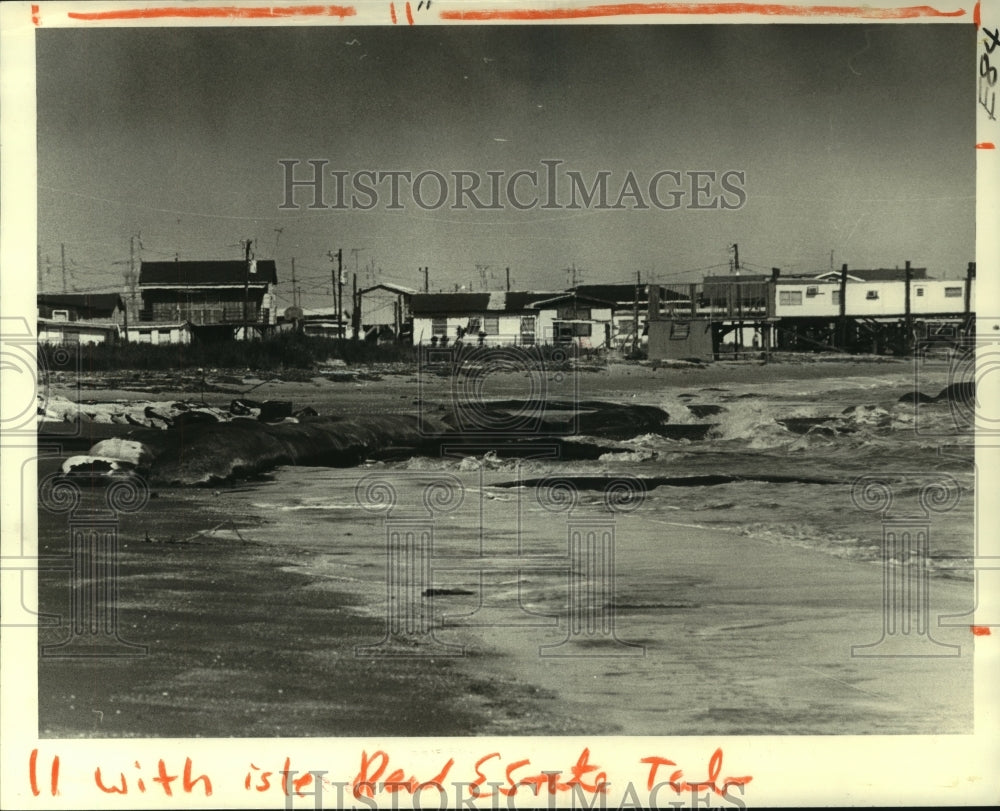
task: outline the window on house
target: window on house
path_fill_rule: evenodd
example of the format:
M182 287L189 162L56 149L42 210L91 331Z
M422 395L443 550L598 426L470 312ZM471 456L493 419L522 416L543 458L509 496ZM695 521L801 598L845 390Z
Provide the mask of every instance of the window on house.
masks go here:
M962 287L945 287L945 297L962 297Z
M868 290L866 293L866 300L879 300L879 295L877 290Z
M474 335L479 333L481 321L479 317L473 317L469 319L467 327L467 332Z
M163 337L169 337L171 332L169 328L165 329L160 328L162 329L158 329L158 334Z
M818 286L808 286L806 292L806 297L814 297L818 295L819 291Z
M801 305L803 300L803 295L801 291L779 291L779 304L784 305Z
M835 305L840 305L840 290L833 290L831 297L831 303Z
M924 295L924 288L920 287L918 287L914 290L916 290L916 296L919 297L923 297Z
M557 308L557 317L566 320L590 320L591 316L590 308L582 307L575 307L571 305L565 305Z
M445 336L447 333L447 318L432 318L432 336Z
M671 323L670 340L684 340L689 338L690 332L690 323L675 323Z
M530 346L535 344L535 333L536 329L534 316L523 316L520 321L520 340L522 345Z
M69 310L52 310L52 319L59 321L69 321Z
M499 335L499 316L486 316L483 320L483 331L488 335Z

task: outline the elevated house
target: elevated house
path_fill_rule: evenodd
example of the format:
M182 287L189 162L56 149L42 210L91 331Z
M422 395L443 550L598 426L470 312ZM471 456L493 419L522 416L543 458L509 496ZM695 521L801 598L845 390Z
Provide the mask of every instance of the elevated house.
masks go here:
M573 292L496 291L498 292L414 294L411 300L413 319L413 342L419 345L449 346L457 340L464 343L484 346L557 344L571 343L585 349L606 347L611 337L613 306L610 302Z
M195 337L206 339L247 339L262 336L277 324L278 316L275 289L277 282L276 266L273 260L243 261L188 261L142 262L138 282L142 303L139 315L140 325L147 323L174 324L189 323Z
M124 300L116 293L39 293L36 298L37 312L37 331L38 341L44 343L62 343L99 344L116 342L122 335L127 318Z
M905 354L922 344L934 342L943 336L958 336L971 329L975 316L975 263L969 263L964 280L943 280L930 277L925 268L840 269L785 277L775 268L770 275L738 274L706 277L690 297L691 305L687 312L658 308L650 334L650 358L678 357L678 352L690 351L701 358L707 353L705 340L685 347L691 328L711 336L711 353L715 358L728 351L787 349L802 351L832 349L864 352Z

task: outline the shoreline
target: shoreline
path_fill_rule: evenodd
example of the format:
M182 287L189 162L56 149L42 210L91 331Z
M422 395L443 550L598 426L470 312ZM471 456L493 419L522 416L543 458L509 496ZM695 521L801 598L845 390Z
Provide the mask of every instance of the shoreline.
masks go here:
M961 645L961 655L918 659L851 656L851 646L873 643L883 628L881 567L710 527L670 505L669 494L651 495L643 510L616 518L615 635L623 642L645 647L643 656L570 656L539 656L540 648L566 639L567 520L529 505L516 528L511 525L516 490L491 489L492 483L511 479L510 470L485 472L482 486L474 469L393 468L375 464L351 468L283 467L260 479L210 488L158 488L145 511L120 518L122 638L149 646L148 656L124 664L42 659L39 676L40 730L44 736L435 736L624 734L628 735L962 733L972 729L972 638L969 626L932 627L936 653ZM355 656L357 647L377 643L387 629L386 526L358 506L355 488L361 477L377 472L406 498L443 475L461 479L467 496L462 510L436 520L433 578L421 587L435 594L421 603L435 622L433 634L405 641L417 657ZM758 366L676 370L632 367L615 374L580 372L580 397L644 403L687 389L734 403L748 391L768 398L773 381L826 381L854 392L862 403L877 386L881 398L911 390L917 377L911 363L788 364L767 381ZM263 383L253 393L340 415L412 413L455 396L452 380L413 374L347 383L325 381ZM973 583L932 576L931 618L970 611ZM64 616L61 628L39 628L42 643L65 636L69 594L64 572L40 576L40 608ZM40 511L40 554L66 553L65 518ZM79 388L80 401L145 400L150 392ZM948 364L940 364L918 379L927 392L938 392L947 381ZM523 373L498 377L483 398L511 396L503 387L525 383ZM474 538L487 545L478 576L467 558ZM589 495L580 504L582 519L607 519ZM205 399L220 407L233 397L214 391ZM40 476L62 459L50 455L40 462ZM91 422L89 431L117 431L117 426ZM643 472L622 461L611 465L641 476ZM44 445L62 444L57 435L45 435ZM179 399L194 399L189 390L173 390ZM524 561L522 546L539 557Z

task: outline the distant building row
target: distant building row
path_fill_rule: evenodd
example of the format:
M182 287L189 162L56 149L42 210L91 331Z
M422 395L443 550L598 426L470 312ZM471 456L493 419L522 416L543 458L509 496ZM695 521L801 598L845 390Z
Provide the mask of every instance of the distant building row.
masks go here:
M358 291L348 313L332 308L278 312L275 291L277 271L273 260L250 262L143 262L139 278L140 297L130 323L125 303L118 294L38 294L38 333L40 341L94 343L117 340L152 344L258 337L274 330L302 329L309 334L445 346L461 343L491 346L572 343L591 349L627 349L645 341L652 322L698 321L714 325L713 355L726 340L742 344L744 322L753 322L758 333L767 322L773 334L759 336L773 346L780 347L779 324L815 326L842 317L874 322L906 318L962 318L975 311L975 276L972 264L964 281L932 280L924 268L830 271L810 276L748 275L711 276L694 285L583 284L565 291L520 291L421 293L398 285L380 284Z

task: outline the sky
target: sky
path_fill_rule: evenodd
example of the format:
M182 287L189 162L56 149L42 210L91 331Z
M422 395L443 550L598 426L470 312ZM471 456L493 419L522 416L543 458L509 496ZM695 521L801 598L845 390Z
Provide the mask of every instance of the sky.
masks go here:
M253 239L255 256L277 260L280 305L292 305L292 258L303 307L330 305L331 253L341 249L346 272L358 271L360 286L383 281L421 288L426 265L431 290L503 288L507 266L515 289L562 289L576 267L577 281L689 283L730 269L736 244L743 272L814 273L844 264L854 268L902 266L906 260L939 278L960 278L975 255L975 30L971 25L646 25L63 29L37 31L38 219L42 290L61 291L65 254L67 290L121 290L133 240L136 260L240 259L244 239ZM401 210L391 210L387 182L372 209L313 208L310 189L295 190L296 207L286 208L284 159L298 161L296 180L311 176L310 160L326 161L325 171L439 172L454 197L453 171L502 173L503 183L519 170L546 173L542 161L561 161L558 205L518 210L505 199L490 210L419 207L403 185ZM583 205L570 210L566 171L576 172L588 187L605 171L612 205L631 171L648 209L637 209L633 195L617 211ZM686 191L678 209L659 209L647 198L650 179L663 171L717 173L705 196ZM322 203L336 204L336 182L325 175ZM425 203L438 195L434 179L421 186ZM721 195L725 172L742 193ZM674 176L664 176L659 199L668 200ZM690 209L714 199L734 208ZM532 196L523 178L515 189L521 201Z

